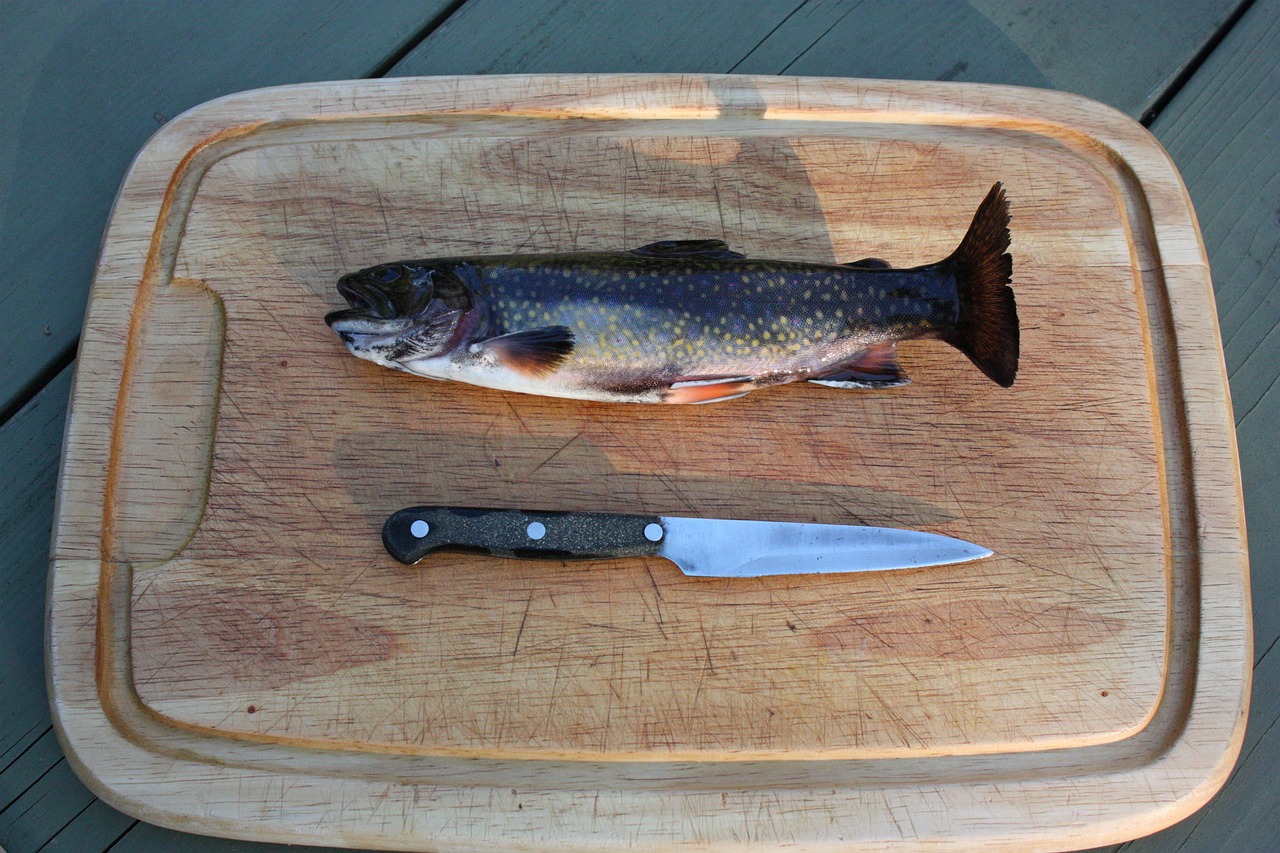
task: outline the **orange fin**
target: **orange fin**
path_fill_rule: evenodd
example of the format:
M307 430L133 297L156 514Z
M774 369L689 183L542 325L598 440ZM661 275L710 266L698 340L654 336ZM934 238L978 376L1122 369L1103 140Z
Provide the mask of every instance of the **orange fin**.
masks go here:
M673 383L663 397L663 402L675 404L696 404L718 402L743 396L757 387L754 377L717 377L681 380Z
M510 333L482 341L477 345L491 352L500 363L517 372L536 377L544 376L554 371L574 349L574 337L572 331L566 326L552 326Z
M909 384L910 380L897 360L896 345L893 341L875 345L860 353L853 359L838 366L829 372L808 380L828 387L845 388L877 388L894 387Z

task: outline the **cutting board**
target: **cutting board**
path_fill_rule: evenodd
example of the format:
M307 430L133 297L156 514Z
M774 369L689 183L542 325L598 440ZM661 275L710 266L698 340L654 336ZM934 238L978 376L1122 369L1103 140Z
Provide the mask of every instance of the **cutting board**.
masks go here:
M49 652L55 714L68 756L100 797L152 822L223 836L406 849L824 847L1061 849L1108 843L1151 832L1197 809L1225 779L1241 744L1251 665L1246 555L1233 425L1207 262L1189 199L1171 162L1143 128L1107 107L1062 93L987 86L792 78L608 75L406 79L303 85L239 94L198 107L164 127L137 156L117 199L93 285L69 418L52 557ZM711 406L620 405L541 398L401 375L351 357L324 324L339 274L383 261L457 254L625 249L662 239L721 239L751 256L837 263L873 256L907 267L946 257L996 180L1007 188L1023 359L1015 386L1000 389L941 341L907 342L900 353L913 385L875 393L792 384ZM384 553L378 531L388 513L412 503L589 510L911 527L972 540L997 552L982 563L896 572L707 580L654 558L534 563L455 553L404 568Z

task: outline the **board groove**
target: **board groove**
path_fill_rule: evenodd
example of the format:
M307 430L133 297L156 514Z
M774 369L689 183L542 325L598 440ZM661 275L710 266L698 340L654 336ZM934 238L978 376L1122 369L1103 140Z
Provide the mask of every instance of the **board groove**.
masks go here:
M449 784L538 788L541 809L580 809L590 792L623 786L615 822L586 821L557 841L587 846L624 825L665 827L657 805L673 787L717 827L734 809L719 812L697 798L728 788L741 793L794 798L786 813L789 832L815 843L834 831L792 809L813 798L805 791L839 791L815 810L866 814L856 803L873 794L911 801L938 784L960 785L960 799L978 798L976 834L955 837L957 845L984 841L1054 844L1098 843L1152 830L1132 818L1169 823L1207 797L1206 778L1219 781L1238 747L1241 709L1247 695L1247 594L1229 409L1213 320L1172 301L1208 297L1207 264L1177 173L1141 129L1111 111L1069 96L996 88L864 82L643 76L469 79L306 86L233 97L198 110L158 138L136 164L108 234L108 245L136 245L123 232L157 222L140 288L111 265L118 261L105 251L85 336L94 378L79 380L56 530L52 659L60 727L81 770L103 797L147 819L237 835L244 803L217 802L196 816L152 793L122 785L114 769L123 753L145 763L161 755L216 769L220 780L270 785L269 779L296 778L302 786L329 785L331 795L363 796L366 785L385 781L396 791L392 812L416 796L421 785L446 799L440 815L472 807L471 795ZM1100 437L1131 447L1133 470L1152 472L1125 497L1109 492L1111 500L1136 500L1146 520L1133 526L1134 551L1126 558L1117 538L1107 558L1136 571L1133 579L1111 573L1102 563L1072 588L1076 602L1089 599L1109 583L1131 584L1124 623L1103 610L1081 629L1081 609L1025 586L1022 594L1049 606L1066 630L1102 635L1135 624L1125 663L1109 671L1133 678L1135 700L1122 707L1125 689L1106 688L1085 707L1079 676L1065 677L1060 688L1075 696L1043 720L1022 706L1017 726L1002 722L995 705L980 703L962 725L926 716L848 729L834 736L805 728L799 707L790 731L715 728L698 721L651 741L641 734L657 718L620 711L621 723L590 727L590 700L579 728L565 727L545 737L476 729L473 737L445 725L416 731L427 739L419 745L356 720L339 724L319 718L314 710L333 699L296 686L340 671L299 662L282 683L236 692L247 670L209 677L210 661L235 658L235 646L215 646L217 655L191 645L204 623L195 617L193 634L167 634L164 602L186 603L185 614L211 613L215 629L229 594L245 589L247 613L274 620L276 603L298 600L271 597L301 580L320 609L332 608L343 581L326 577L339 565L256 562L251 576L238 567L235 540L263 520L255 512L283 512L285 504L264 503L246 476L273 471L252 436L265 433L267 445L299 426L274 408L280 398L256 396L245 382L267 353L271 322L252 295L307 280L296 272L329 264L305 253L308 239L322 253L323 223L294 217L291 236L303 249L272 255L290 274L240 288L226 275L237 257L251 257L250 250L231 257L230 267L209 248L228 239L219 188L244 185L241 171L266 177L262 211L285 209L296 197L270 198L271 177L303 174L314 192L325 179L308 165L352 145L404 163L483 163L495 151L500 158L489 180L505 180L524 149L569 169L556 145L578 146L571 160L613 165L615 147L631 138L664 140L661 158L690 194L697 211L697 176L719 163L744 163L768 173L780 152L791 151L806 165L801 187L822 199L814 210L827 212L820 230L806 229L804 218L776 219L742 202L736 209L759 218L745 236L768 248L787 250L779 232L843 256L847 243L877 250L876 241L896 238L891 248L913 259L937 251L954 236L932 223L909 242L901 239L902 214L878 214L883 197L866 193L865 219L849 226L824 170L823 153L832 146L866 145L893 155L875 167L897 181L929 161L927 139L937 136L942 164L935 174L993 156L968 136L1012 152L1003 165L1031 155L1018 148L1044 138L1046 150L1035 153L1066 170L1012 179L1028 199L1046 193L1048 185L1103 188L1095 203L1099 215L1119 217L1120 228L1088 233L1070 248L1049 227L1014 231L1022 271L1055 270L1055 257L1098 259L1061 269L1078 271L1123 306L1124 297L1133 307L1110 315L1104 309L1093 322L1141 330L1139 345L1122 358L1144 366L1138 386L1103 380L1106 392L1090 399L1085 392L1055 399L1081 405L1070 417L1086 428L1060 445L1045 445L1029 427L1020 434L998 394L961 375L947 353L924 346L908 351L921 385L951 369L949 397L924 387L911 401L961 430L973 429L972 412L1002 411L1024 453L1093 470L1093 485L1100 488L1103 456L1098 456ZM689 428L683 412L568 410L558 403L520 400L520 410L489 393L454 386L431 397L443 417L477 431L462 436L471 456L519 468L484 485L463 487L467 464L445 471L443 488L553 494L553 500L636 502L653 511L692 501L691 507L769 511L716 481L697 485L698 466L716 462L687 447L637 442L635 437ZM162 342L191 317L166 320L156 312L159 294L183 291L183 280L217 295L227 318L220 323L198 325L193 366L221 389L218 407L204 406L202 417L219 422L214 448L205 458L212 475L180 459L148 473L154 441L138 442L147 429L178 431L165 417L190 418L199 407L181 392L167 399L159 382L143 382L168 348ZM550 588L569 598L604 594L639 608L630 586L654 590L645 613L667 608L667 621L645 630L686 638L693 617L720 634L716 650L755 649L730 621L716 621L686 582L615 566L606 585L567 567L542 575L518 572L505 580L511 599L476 614L523 608L527 617L536 596ZM863 510L868 524L905 511L927 524L948 523L962 530L987 512L1014 536L1006 547L1013 554L1037 541L1022 566L1008 564L983 582L1002 592L949 625L969 633L981 622L984 609L1016 600L1010 598L1028 569L1074 565L1030 522L954 494L939 503L898 485ZM804 633L827 651L844 650L850 628L881 635L891 623L844 623L834 634L824 595L848 594L841 580L820 580L816 587L784 582L712 595L751 618L777 610L776 600L798 608L820 628ZM767 414L797 423L817 419L816 437L832 424L815 410L825 399L820 391L784 389L766 402L739 405L731 415L699 414L699 429L726 437L727 421ZM358 569L345 577L405 605L435 588L419 575L377 575L377 554L346 540L325 545ZM351 480L342 491L309 493L316 512L311 521L300 516L297 532L313 536L315 518L332 521L331 514L351 498L367 516L355 529L377 521L379 507L411 497L412 478L378 494ZM435 816L419 817L414 829L392 830L387 815L352 820L317 812L322 826L342 826L356 843L448 843ZM912 586L856 587L868 601L889 605L906 588L923 603L963 593L974 602L981 585L964 590L965 578L924 576ZM367 372L349 359L325 364L344 387L404 400L413 380ZM555 215L569 223L558 235L549 231L542 236L561 248L565 241L598 239L574 205L585 200L530 179L528 192L556 197ZM1044 634L1013 641L996 659L1083 660L1078 666L1097 667L1086 651L1074 658L1067 645L1037 647ZM347 645L388 630L389 644L355 664L375 668L400 642L426 650L446 640L401 639L394 626L358 622ZM136 497L149 489L167 506L172 494L204 512L185 513L190 537L171 524L147 526L153 511ZM1069 312L1039 324L1034 290L1020 304L1032 307L1026 328L1071 348ZM996 493L1017 465L1010 459L999 470L969 462L967 488ZM287 829L278 817L259 817L254 836L319 840L332 831ZM1064 791L1087 791L1096 816L1065 830ZM603 471L613 485L630 475L631 494L603 493L571 476L572 468ZM505 706L519 711L521 696L505 687L500 671L485 683L504 706L476 704L477 720ZM468 202L470 222L495 229L483 240L504 240L502 211ZM465 559L442 565L459 589L479 589L487 582ZM523 620L515 651L536 662L536 655L556 654ZM1142 797L1116 796L1137 778L1175 777L1153 804L1145 787ZM1018 381L1034 389L1064 375L1047 354ZM509 802L491 807L504 817L496 829L482 829L492 845L533 815L516 818ZM357 445L350 461L377 459L378 431L348 430ZM792 475L778 477L784 493L790 480L821 479L817 463L791 454ZM345 221L345 244L367 252L392 250ZM96 602L97 644L75 640L61 620L93 621ZM482 643L476 652L481 669L459 670L458 678L473 679L500 659ZM764 708L721 697L744 721L764 720ZM226 364L201 357L208 340L226 334ZM968 679L995 672L981 660L952 662ZM899 828L872 821L867 839L902 840ZM341 425L339 402L317 401L319 421ZM791 506L801 519L840 512L818 502ZM662 208L634 200L643 214L631 226L652 228ZM705 664L696 654L668 680L676 687ZM731 154L691 153L708 132ZM866 417L886 424L902 413L866 403ZM694 488L688 495L655 474L654 465L681 472L680 488ZM577 690L625 682L576 674ZM262 695L249 716L227 713L243 697ZM283 690L291 712L279 717L271 707L272 690ZM579 619L579 654L593 647L592 627ZM342 162L356 174L376 174L358 154ZM1214 694L1225 698L1206 708L1204 674L1212 669ZM752 190L796 180L784 167ZM304 453L295 457L306 477L324 469ZM941 184L948 203L964 196L961 181ZM863 496L876 497L874 466L863 476ZM1205 752L1187 745L1192 732L1216 745ZM917 632L910 641L937 648L938 636ZM763 686L764 695L782 698L786 681ZM321 338L303 340L303 353L323 352ZM481 423L509 422L507 433L480 430ZM1011 786L1017 794L983 802L982 797ZM887 670L867 669L861 677L885 682ZM927 654L917 659L936 682L945 670L930 669ZM930 223L930 202L908 211ZM1023 209L1052 222L1050 206ZM185 648L178 674L164 668ZM840 137L841 128L857 126L855 142ZM707 673L716 674L709 643L705 648ZM303 291L318 308L325 298L317 291ZM1084 511L1062 496L1063 513ZM515 148L476 139L520 140ZM995 449L1014 439L988 434ZM391 411L390 421L406 423L408 412ZM931 814L938 828L949 825L946 814ZM573 662L560 653L554 674ZM521 676L531 690L536 666ZM1102 781L1081 783L1081 774L1098 774ZM715 214L724 217L718 183ZM109 463L106 480L92 464ZM1107 253L1126 246L1123 262ZM1100 346L1084 337L1081 353ZM858 486L836 476L832 487ZM345 215L359 220L359 200ZM1053 684L1053 668L1036 673ZM473 188L476 203L485 201L483 188ZM559 476L561 493L545 490ZM1169 762L1185 769L1187 785ZM722 658L721 672L738 672ZM1118 413L1138 411L1136 419Z

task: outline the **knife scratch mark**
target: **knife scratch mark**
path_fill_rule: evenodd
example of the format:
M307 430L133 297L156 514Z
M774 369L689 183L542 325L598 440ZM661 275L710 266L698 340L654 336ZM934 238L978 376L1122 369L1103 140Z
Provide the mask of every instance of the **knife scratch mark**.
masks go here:
M652 610L654 613L657 627L664 640L668 639L664 626L665 620L662 610L663 597L659 586L653 574L652 568L646 561L645 568L654 591L655 598ZM647 611L649 608L648 601L643 599Z
M880 706L888 718L895 723L899 733L903 735L906 746L911 746L908 738L914 738L918 744L925 742L911 727L903 716L899 713L868 683L866 686L868 691Z
M705 668L710 675L715 676L716 672L715 666L711 654L711 650L704 623L700 622L699 625L705 651Z
M574 436L552 453L529 472L529 476L531 476L539 471L546 465L555 459L566 449L582 437L583 433L581 431Z
M513 659L518 652L521 640L525 627L531 606L533 595L531 592L526 601L526 606L517 633L512 654Z

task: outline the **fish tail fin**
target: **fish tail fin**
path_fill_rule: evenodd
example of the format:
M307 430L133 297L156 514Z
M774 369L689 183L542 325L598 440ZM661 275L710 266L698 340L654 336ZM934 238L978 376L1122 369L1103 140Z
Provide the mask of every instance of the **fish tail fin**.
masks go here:
M959 246L948 260L954 273L959 299L958 318L954 326L939 335L942 339L964 352L980 370L999 385L1009 387L1014 383L1019 361L1019 327L1014 294L1011 287L1012 259L1007 250L1010 244L1008 204L1002 184L997 181L980 205L969 229Z

